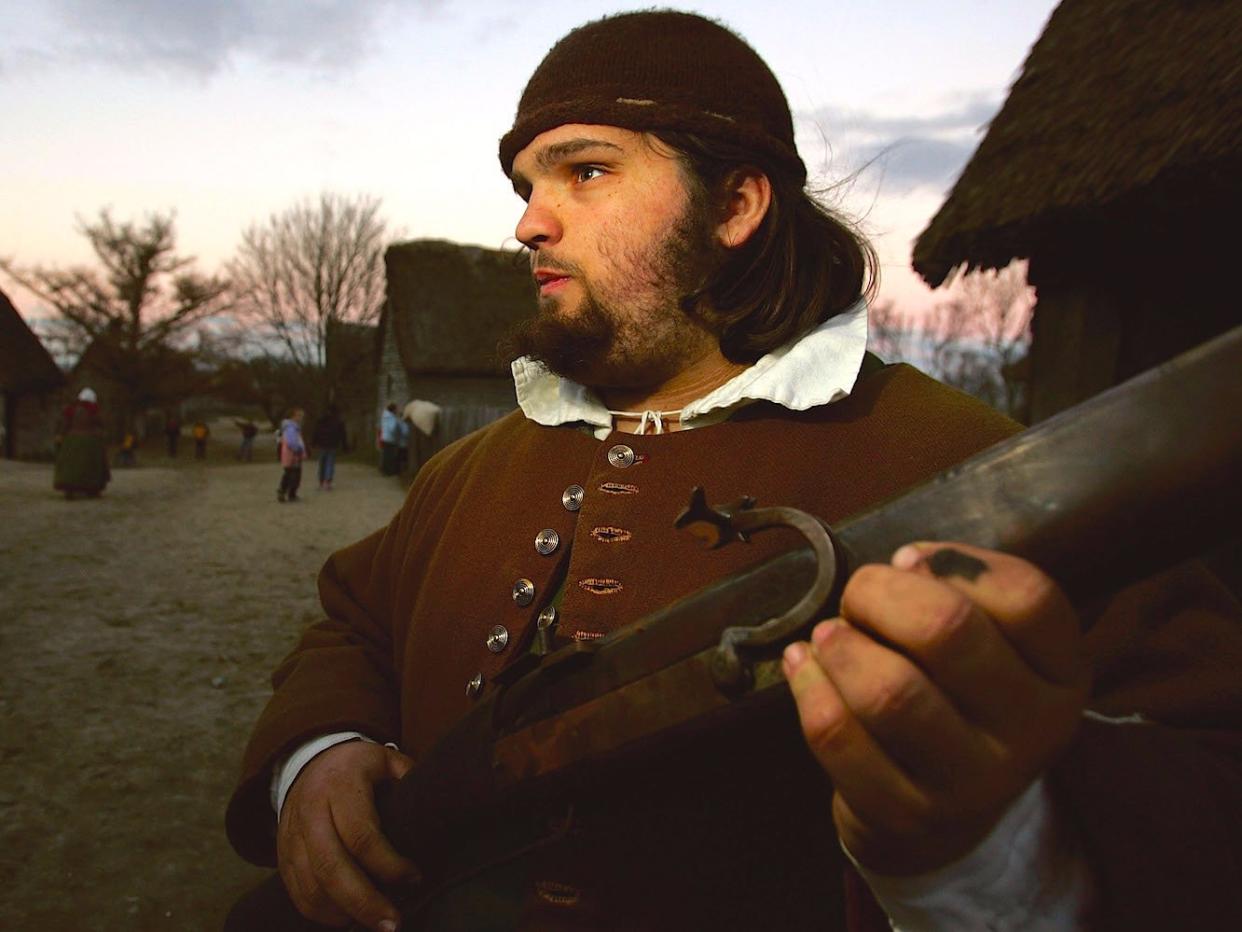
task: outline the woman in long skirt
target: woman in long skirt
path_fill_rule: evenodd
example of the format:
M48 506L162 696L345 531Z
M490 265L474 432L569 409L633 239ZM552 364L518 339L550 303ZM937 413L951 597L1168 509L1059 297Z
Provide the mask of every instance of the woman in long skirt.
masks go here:
M110 480L110 470L107 460L101 416L95 393L89 388L83 388L75 401L64 409L60 432L61 441L57 450L54 474L54 488L70 499L79 494L99 496Z

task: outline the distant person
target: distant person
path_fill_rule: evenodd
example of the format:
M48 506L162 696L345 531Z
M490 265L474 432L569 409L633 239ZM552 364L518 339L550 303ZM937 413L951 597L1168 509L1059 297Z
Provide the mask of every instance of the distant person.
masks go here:
M210 435L210 430L208 426L201 418L192 425L191 432L195 447L195 459L205 459L206 453L207 441Z
M397 423L397 451L396 474L404 474L408 468L411 434L411 424L409 420L403 417Z
M166 438L168 458L176 458L181 431L181 424L177 415L173 414L169 414L165 421L164 431Z
M238 461L252 462L253 458L253 444L258 431L258 426L248 419L243 421L234 421L241 433L241 441L237 456Z
M306 457L307 451L302 437L301 428L304 412L301 408L294 408L281 424L279 445L280 449L280 457L283 473L277 495L279 502L298 502L297 492L300 485L302 472L302 463Z
M338 451L346 447L346 435L345 426L335 404L328 406L327 412L318 419L312 437L312 444L318 452L318 477L320 490L330 491L334 480L335 462Z
M412 468L416 471L426 462L435 451L436 447L435 437L439 418L442 412L441 406L428 400L414 398L403 408L403 416L412 426L409 448Z
M135 453L137 444L137 440L136 436L132 430L127 430L124 435L122 441L119 451L119 464L124 467L131 467L135 466Z
M94 497L99 496L111 478L106 455L102 422L95 392L89 388L83 388L74 402L65 407L60 430L61 441L57 450L54 473L54 489L64 492L67 499L73 499L78 493Z
M388 476L397 474L398 469L398 441L401 419L398 415L398 409L396 403L389 403L381 415L380 444L381 450L380 469L381 473Z

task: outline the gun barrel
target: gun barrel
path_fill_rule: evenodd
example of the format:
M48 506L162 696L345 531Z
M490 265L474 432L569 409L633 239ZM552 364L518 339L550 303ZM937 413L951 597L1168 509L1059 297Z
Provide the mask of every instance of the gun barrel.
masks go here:
M1209 548L1234 532L1242 495L1242 437L1238 413L1242 406L1242 326L985 451L885 506L842 524L836 532L858 562L886 561L897 547L916 538L963 541L1021 556L1044 568L1076 599L1099 595Z

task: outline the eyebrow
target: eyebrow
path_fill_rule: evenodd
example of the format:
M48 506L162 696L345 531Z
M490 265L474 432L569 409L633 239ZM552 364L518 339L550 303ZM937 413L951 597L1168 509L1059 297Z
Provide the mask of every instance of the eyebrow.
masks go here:
M552 144L538 151L535 157L536 167L541 171L547 171L567 159L587 150L600 148L614 150L619 153L624 153L622 147L605 140L586 137L580 137ZM510 175L515 190L522 186L529 186L529 181L522 173L515 171Z

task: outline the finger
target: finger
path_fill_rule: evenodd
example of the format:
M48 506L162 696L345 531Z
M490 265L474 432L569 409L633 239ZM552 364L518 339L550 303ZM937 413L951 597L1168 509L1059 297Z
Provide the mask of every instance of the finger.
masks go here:
M310 918L314 918L309 911L312 907L312 899L309 893L308 884L315 885L305 862L303 842L296 821L289 809L285 808L281 813L278 823L276 844L277 852L277 868L285 889L298 911Z
M1054 581L1031 563L1010 555L957 543L914 543L901 548L894 554L892 562L895 567L938 579L964 593L991 619L1028 665L1049 682L1067 684L1081 681L1086 667L1081 645L1081 628L1076 614L1065 595Z
M415 864L402 856L395 850L380 828L373 798L368 797L363 805L364 809L359 807L360 800L351 797L347 802L330 805L331 820L344 847L369 875L390 883L412 882L418 879L419 872Z
M391 903L383 897L349 854L339 837L337 827L330 817L309 823L305 830L310 871L315 881L334 905L353 919L371 929L380 929L382 923L392 923L392 929L399 920L399 916Z
M350 917L334 904L314 877L304 847L300 845L280 862L280 875L291 900L299 913L311 920L325 925L344 926L350 924Z
M929 677L907 658L860 632L842 618L821 623L812 632L812 654L853 716L906 773L935 790L945 791L963 782L965 775L984 770L996 762L997 746L968 724Z
M865 820L881 826L897 827L906 812L921 812L927 808L927 800L911 778L878 745L851 713L828 676L814 659L808 644L796 641L785 649L783 664L785 673L795 699L804 737L811 751L831 779L838 794L849 800L849 806Z
M401 780L414 766L413 759L394 749L386 747L386 764L389 776L394 780Z
M1033 696L1047 684L1026 662L998 628L962 590L930 576L872 564L859 569L850 579L842 595L841 610L850 623L910 658L922 668L967 720L991 731L1012 722L1022 697Z

